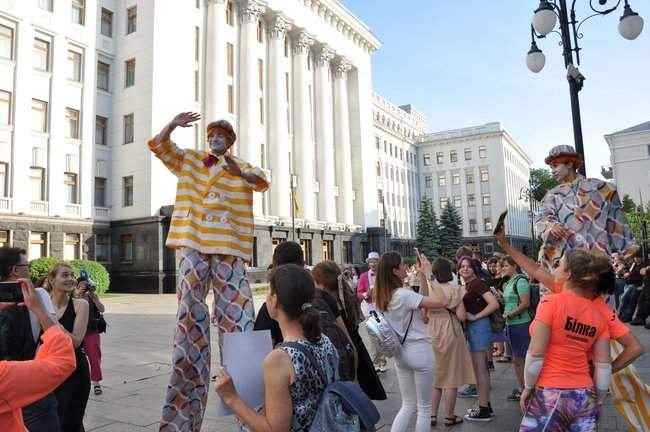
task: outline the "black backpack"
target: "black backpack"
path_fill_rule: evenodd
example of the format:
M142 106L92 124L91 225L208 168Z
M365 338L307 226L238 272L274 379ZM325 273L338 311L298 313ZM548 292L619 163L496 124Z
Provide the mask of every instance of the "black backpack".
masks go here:
M528 311L532 321L535 317L537 308L540 300L540 292L539 285L531 284L529 283L530 298L529 302ZM516 278L513 287L514 292L518 299L518 305L521 301L518 291L517 286L520 280L529 280L523 275L517 275L513 277Z
M0 360L22 361L27 360L32 360L35 356L37 344L32 335L31 324L28 310L24 307L11 307L0 312Z
M336 318L327 303L322 297L321 293L317 293L312 302L313 306L320 312L320 322L322 333L328 337L338 352L339 358L339 375L341 380L346 381L355 381L354 348L344 330L339 327L336 322Z

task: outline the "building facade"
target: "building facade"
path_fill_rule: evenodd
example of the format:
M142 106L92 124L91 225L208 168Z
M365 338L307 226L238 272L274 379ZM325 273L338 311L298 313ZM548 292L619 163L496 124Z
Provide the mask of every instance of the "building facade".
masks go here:
M621 200L627 194L638 204L650 202L650 121L604 136L610 150L610 158L613 175Z
M420 190L423 198L431 199L436 212L439 216L447 204L457 208L463 220L463 235L465 243L484 255L491 255L497 247L491 232L501 212L507 209L509 213L507 231L512 243L526 252L531 247L531 228L529 206L521 192L528 187L531 161L522 148L498 123L489 123L484 125L427 134L417 138L417 154Z
M205 149L205 126L212 120L226 118L239 134L234 153L267 171L273 182L269 191L254 198L256 241L252 267L266 268L275 245L291 237L302 243L309 263L331 258L340 262L360 261L367 248L364 227L379 226L376 177L363 175L374 170L371 69L371 55L380 45L368 27L336 0L307 0L290 3L282 0L199 0L188 2L154 2L142 0L52 1L16 2L0 1L0 95L4 118L0 133L0 170L3 189L0 199L0 241L30 249L30 259L48 255L66 258L88 256L109 264L116 289L163 292L173 290L174 257L163 247L177 180L149 151L146 144L178 111L197 111L203 118L195 127L175 131L174 138L180 147ZM290 198L293 186L297 198L294 206Z

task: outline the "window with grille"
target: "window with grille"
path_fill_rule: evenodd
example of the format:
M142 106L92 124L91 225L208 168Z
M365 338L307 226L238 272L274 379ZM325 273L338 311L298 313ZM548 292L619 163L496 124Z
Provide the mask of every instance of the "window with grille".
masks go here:
M64 179L65 201L68 204L78 204L78 191L77 174L73 173L64 173Z
M66 138L71 139L80 139L80 111L69 108L66 108Z
M468 207L474 207L476 206L476 202L475 195L471 194L469 195L468 196Z
M38 167L31 167L30 170L31 197L31 201L45 201L45 169Z
M135 83L135 76L136 60L133 58L126 61L125 62L125 87L127 88L133 86Z
M50 42L40 39L36 38L34 39L33 54L33 65L34 69L45 72L49 71Z
M100 145L107 145L107 125L108 119L100 116L96 116L95 137L95 144Z
M487 149L485 146L481 146L480 148L479 146L479 157L482 159L487 158Z
M432 188L432 180L431 176L425 176L425 188Z
M134 188L133 180L133 176L123 177L123 207L128 207L133 206Z
M481 168L480 171L480 176L481 182L488 182L489 180L489 173L487 168Z
M64 233L64 260L68 261L78 259L80 258L80 235L76 233Z
M453 149L450 153L450 162L454 163L458 162L458 155L456 151L454 150Z
M48 246L47 233L43 232L31 232L30 236L29 259L32 260L41 258L47 256Z
M484 194L482 197L483 206L484 205L491 205L491 198L489 194Z
M10 27L4 25L0 25L0 57L11 60L13 59L14 37L14 29Z
M438 185L441 186L446 186L446 176L442 175L438 177Z
M34 99L32 101L32 129L33 131L45 133L49 129L47 128L48 124L47 120L48 114L48 106L47 102L42 101Z
M12 118L12 93L8 92L9 91L0 90L0 125L7 125L11 124Z
M471 160L472 158L472 153L471 149L466 149L465 148L464 153L465 160Z
M99 177L95 177L94 200L94 205L97 207L107 207L106 192L106 188L107 182L106 178Z
M109 91L110 65L104 62L98 61L97 66L97 88L105 91Z
M124 144L132 143L134 140L134 115L133 113L125 115L123 119L124 135Z
M460 183L460 173L455 173L453 174L452 175L452 184L455 185L459 185Z
M466 173L466 183L469 184L473 184L474 182L474 174L472 173Z
M461 198L460 196L454 196L453 199L453 203L454 207L459 208L461 208L462 207Z
M72 0L71 11L71 17L72 23L84 25L85 7L85 0Z
M475 219L469 219L469 232L477 232L477 224Z
M107 37L112 37L113 27L113 12L107 9L102 8L101 14L101 18L100 29L101 34Z
M491 218L484 218L484 230L489 232L493 230Z
M82 54L76 51L68 50L68 74L67 79L77 82L81 82L82 78Z
M424 154L423 155L423 165L426 166L430 166L431 163L430 158L430 154L426 153Z
M127 35L136 32L137 28L137 6L134 6L127 9L127 18L126 33Z

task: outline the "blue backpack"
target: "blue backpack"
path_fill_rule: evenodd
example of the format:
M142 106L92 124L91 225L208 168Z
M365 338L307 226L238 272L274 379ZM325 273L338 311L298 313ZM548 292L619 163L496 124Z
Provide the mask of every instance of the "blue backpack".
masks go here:
M356 383L349 381L336 381L327 385L320 399L317 412L310 427L308 432L357 432L362 431L375 432L375 426L380 418L380 414L373 403ZM303 353L311 364L317 369L323 382L327 384L327 378L325 372L320 366L311 349L302 344L294 342L286 342L281 345L293 348Z

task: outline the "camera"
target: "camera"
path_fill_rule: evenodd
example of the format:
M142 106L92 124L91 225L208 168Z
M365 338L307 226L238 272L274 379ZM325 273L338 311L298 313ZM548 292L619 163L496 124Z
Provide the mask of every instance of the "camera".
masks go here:
M79 278L77 280L78 283L82 282L86 282L87 290L90 292L95 292L96 290L96 284L93 282L88 273L85 269L81 269Z
M23 296L20 282L0 282L0 302L11 303L22 303L24 300Z

